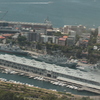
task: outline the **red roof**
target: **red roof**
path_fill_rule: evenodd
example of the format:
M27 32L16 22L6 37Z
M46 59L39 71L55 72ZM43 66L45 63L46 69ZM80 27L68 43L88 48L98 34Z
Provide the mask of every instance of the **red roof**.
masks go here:
M100 36L100 34L97 35Z
M4 39L6 37L0 36L0 39Z
M3 34L2 36L6 37L11 36L13 35L11 34Z
M63 38L68 38L68 36L63 36Z
M83 40L83 42L88 42L88 40Z
M59 38L59 40L66 41L66 38Z

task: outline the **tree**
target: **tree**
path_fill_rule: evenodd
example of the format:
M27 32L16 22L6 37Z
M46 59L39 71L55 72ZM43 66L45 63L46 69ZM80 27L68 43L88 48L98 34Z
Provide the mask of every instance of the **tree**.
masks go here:
M25 45L27 42L27 40L25 36L23 36L19 35L18 39L18 43L23 46L25 46Z

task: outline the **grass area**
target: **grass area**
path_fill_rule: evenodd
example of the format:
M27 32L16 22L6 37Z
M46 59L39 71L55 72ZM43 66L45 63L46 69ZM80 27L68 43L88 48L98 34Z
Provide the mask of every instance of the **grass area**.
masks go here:
M13 97L14 96L19 97L21 98L17 100L90 100L92 99L85 97L86 98L79 97L81 96L76 96L72 94L65 92L61 92L49 90L35 87L30 87L26 85L14 84L15 83L4 82L0 82L0 89L1 91L5 91L6 89L6 93L8 90L8 93L14 93ZM6 100L4 99L0 99L1 100Z

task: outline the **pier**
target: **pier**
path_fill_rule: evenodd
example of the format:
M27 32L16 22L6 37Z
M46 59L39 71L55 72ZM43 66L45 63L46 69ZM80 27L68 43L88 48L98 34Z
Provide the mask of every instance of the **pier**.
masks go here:
M19 73L19 75L24 75L30 77L28 78L33 78L37 77L37 79L44 80L50 82L55 85L58 85L65 86L72 89L76 89L80 91L88 91L98 94L100 94L100 78L98 74L94 74L89 72L87 73L88 72L83 72L79 70L71 69L67 67L63 67L52 64L50 64L43 62L37 61L33 59L28 59L24 57L19 57L14 55L10 55L6 54L7 55L0 55L0 64L2 68L7 68L15 71ZM88 87L86 88L83 87Z
M0 69L5 70L3 69L8 69L14 71L16 71L18 75L25 76L29 77L30 78L41 80L49 82L55 85L60 85L58 84L59 82L61 86L65 86L71 88L71 89L75 89L79 91L88 91L93 93L100 94L100 89L90 88L92 87L86 87L77 83L77 84L73 82L61 80L52 78L37 74L29 72L28 72L21 70L9 67L5 66L0 66ZM43 79L38 79L38 78L42 78ZM76 89L76 87L77 87L77 88Z
M78 88L79 91L87 91L92 92L98 94L100 94L100 89L96 89L88 87L83 86L82 88Z
M52 29L52 24L46 23L38 23L24 22L20 22L6 21L0 21L0 26L8 26L21 25L23 27L32 27L34 29L42 28L47 29Z

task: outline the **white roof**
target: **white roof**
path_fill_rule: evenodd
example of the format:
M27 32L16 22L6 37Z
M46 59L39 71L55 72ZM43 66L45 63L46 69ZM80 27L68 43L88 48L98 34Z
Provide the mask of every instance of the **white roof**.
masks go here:
M72 68L58 66L54 64L49 64L44 62L40 62L32 59L28 59L23 57L17 57L19 56L4 54L6 55L0 54L0 59L3 59L4 60L13 62L29 66L38 68L42 69L46 69L46 70L55 72L71 76L79 78L88 80L98 82L100 83L100 74L96 73L98 74L91 72L86 72L74 69L70 69Z

